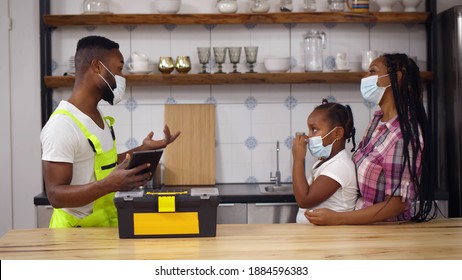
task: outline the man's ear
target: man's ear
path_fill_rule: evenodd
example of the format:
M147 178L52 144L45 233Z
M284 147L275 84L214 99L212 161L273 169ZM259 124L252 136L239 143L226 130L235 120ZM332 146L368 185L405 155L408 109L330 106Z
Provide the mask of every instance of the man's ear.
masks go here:
M101 73L102 71L102 67L103 67L99 61L100 60L94 59L93 59L90 64L90 69L95 73Z

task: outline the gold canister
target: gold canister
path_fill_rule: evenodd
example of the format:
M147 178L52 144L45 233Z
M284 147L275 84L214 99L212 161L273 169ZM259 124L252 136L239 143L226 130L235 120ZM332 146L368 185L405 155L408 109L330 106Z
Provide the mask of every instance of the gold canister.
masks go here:
M176 60L176 62L175 67L178 72L183 74L187 73L191 70L191 66L190 57L188 56L178 56Z
M171 73L174 69L174 63L172 57L160 57L159 59L159 63L158 68L161 73L167 74Z

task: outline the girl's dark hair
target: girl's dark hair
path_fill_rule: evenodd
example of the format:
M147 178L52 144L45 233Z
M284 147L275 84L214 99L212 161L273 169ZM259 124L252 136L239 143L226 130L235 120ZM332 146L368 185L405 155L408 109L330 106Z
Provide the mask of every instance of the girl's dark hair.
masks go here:
M351 151L352 153L356 147L355 138L355 134L356 130L354 126L353 115L351 109L349 105L344 105L337 103L328 103L327 99L322 99L322 104L316 107L315 110L325 110L327 119L331 122L331 127L337 126L341 126L344 130L344 135L345 139L349 141L352 140L353 147Z
M396 191L401 183L402 176L406 167L409 171L416 195L417 194L420 202L417 210L416 208L412 221L421 222L432 219L436 215L436 211L431 215L433 205L434 201L433 197L434 193L432 187L429 166L430 153L429 144L429 124L423 104L423 91L420 76L420 71L416 63L405 54L383 54L384 63L388 70L392 89L403 139L403 163L400 175L400 184L393 190ZM421 152L421 169L419 173L417 163L417 155ZM398 84L398 79L397 72L402 73L401 85ZM424 143L419 140L423 139Z

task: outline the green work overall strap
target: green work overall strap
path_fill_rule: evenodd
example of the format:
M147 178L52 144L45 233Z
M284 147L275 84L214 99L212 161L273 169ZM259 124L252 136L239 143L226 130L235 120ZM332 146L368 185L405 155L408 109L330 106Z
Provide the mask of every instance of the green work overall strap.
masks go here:
M113 201L115 193L110 193L101 197L94 201L93 212L86 217L80 219L72 215L61 209L55 209L50 223L50 227L106 227L117 226L118 222L116 209ZM113 147L109 150L105 152L101 149L101 144L97 137L89 132L85 126L74 116L69 112L62 109L58 109L51 115L62 114L70 117L78 126L87 138L95 153L94 166L95 177L97 181L101 180L111 173L113 169L117 166L117 155L115 137L112 128L114 121L113 117L108 117L103 118L111 129L113 140Z

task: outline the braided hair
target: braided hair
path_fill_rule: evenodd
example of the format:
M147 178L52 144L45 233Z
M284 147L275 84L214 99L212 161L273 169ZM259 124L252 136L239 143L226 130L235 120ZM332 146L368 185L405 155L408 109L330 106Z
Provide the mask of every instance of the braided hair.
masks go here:
M391 87L394 98L403 139L403 163L400 175L400 184L405 168L409 170L410 176L416 193L420 202L418 209L415 209L415 213L411 220L417 222L422 222L434 218L436 212L430 217L434 201L428 162L430 158L430 149L425 143L429 143L428 138L429 124L423 104L423 90L420 75L420 71L416 63L405 54L383 54L384 63L387 68L391 83ZM421 171L417 164L417 159L420 152L422 156L421 161ZM401 85L398 84L397 71L402 74ZM420 139L425 140L423 144ZM398 189L399 184L394 191Z
M331 123L330 123L332 127L337 126L341 126L344 130L344 137L348 142L352 141L353 148L352 148L351 152L355 151L356 146L355 137L356 130L354 126L353 116L352 111L349 105L343 105L339 103L329 103L326 99L322 99L322 104L316 107L315 110L325 110L327 118Z

